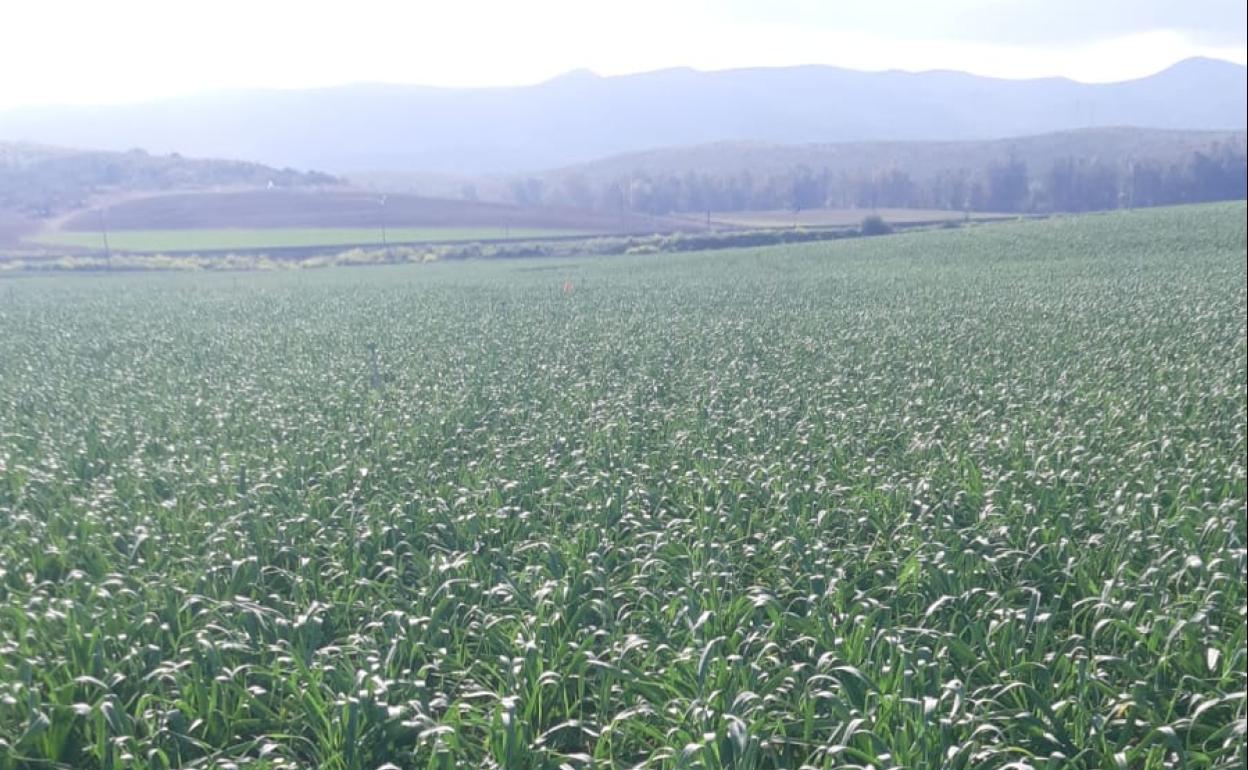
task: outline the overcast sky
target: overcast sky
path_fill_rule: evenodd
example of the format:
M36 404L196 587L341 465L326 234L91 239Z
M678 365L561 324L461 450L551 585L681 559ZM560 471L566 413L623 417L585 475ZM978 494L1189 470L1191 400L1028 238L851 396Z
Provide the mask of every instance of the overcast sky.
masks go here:
M704 69L820 63L860 69L955 69L1009 78L1060 75L1094 83L1148 75L1186 57L1201 55L1246 62L1245 0L581 0L434 0L329 2L302 0L4 0L0 16L0 108L34 104L132 101L236 87L304 88L365 81L455 86L517 85L538 82L572 69L587 68L606 76L682 65Z

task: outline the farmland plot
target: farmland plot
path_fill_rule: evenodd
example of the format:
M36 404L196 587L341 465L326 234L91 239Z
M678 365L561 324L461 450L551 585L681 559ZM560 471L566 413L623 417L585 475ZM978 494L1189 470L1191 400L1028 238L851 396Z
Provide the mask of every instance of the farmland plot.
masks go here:
M125 252L182 252L295 248L380 244L383 237L381 229L343 228L270 228L260 229L125 230L113 232L108 239L110 248ZM386 230L385 242L392 244L535 239L586 235L583 231L534 228L486 227L471 228L435 227L414 228L403 227ZM104 242L100 233L59 231L36 235L31 242L51 246L58 245L100 250Z
M1228 204L719 253L260 274L6 280L0 294L0 769L14 768L883 768L1234 768L1245 764L1245 206Z

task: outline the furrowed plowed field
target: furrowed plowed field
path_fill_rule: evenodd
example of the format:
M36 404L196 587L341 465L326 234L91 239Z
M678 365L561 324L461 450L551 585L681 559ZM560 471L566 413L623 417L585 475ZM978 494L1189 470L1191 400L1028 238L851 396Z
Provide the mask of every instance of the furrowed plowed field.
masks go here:
M259 190L234 192L173 194L137 198L107 207L106 220L109 230L139 230L283 228L377 228L383 222L392 227L520 227L598 231L620 231L621 217L569 209L526 208L503 204L430 198L401 194L386 195L383 209L380 194L352 190L307 192L287 190ZM101 228L100 212L92 210L68 219L63 230L95 232Z

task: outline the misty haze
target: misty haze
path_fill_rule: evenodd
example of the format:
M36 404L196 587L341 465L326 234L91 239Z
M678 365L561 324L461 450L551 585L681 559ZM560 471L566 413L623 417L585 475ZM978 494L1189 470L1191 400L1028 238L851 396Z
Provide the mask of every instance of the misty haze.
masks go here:
M1248 21L1242 1L1021 0L498 2L412 5L385 0L186 3L62 0L0 9L0 353L0 770L786 769L1227 770L1248 766L1248 465Z

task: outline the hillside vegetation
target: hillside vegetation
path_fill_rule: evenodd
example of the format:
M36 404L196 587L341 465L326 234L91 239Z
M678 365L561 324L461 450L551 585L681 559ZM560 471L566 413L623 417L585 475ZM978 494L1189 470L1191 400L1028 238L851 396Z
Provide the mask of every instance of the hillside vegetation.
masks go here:
M95 196L225 187L306 187L338 184L338 180L326 174L274 168L256 163L231 160L190 159L177 155L153 155L140 149L123 152L69 149L22 143L0 143L0 209L32 218L43 218L82 208Z
M881 142L793 145L730 143L668 148L619 156L512 180L512 199L613 210L623 208L651 213L825 208L918 208L1007 212L1030 211L1081 211L1244 198L1246 182L1244 131L1176 131L1134 128L1100 128L987 141L945 142Z

